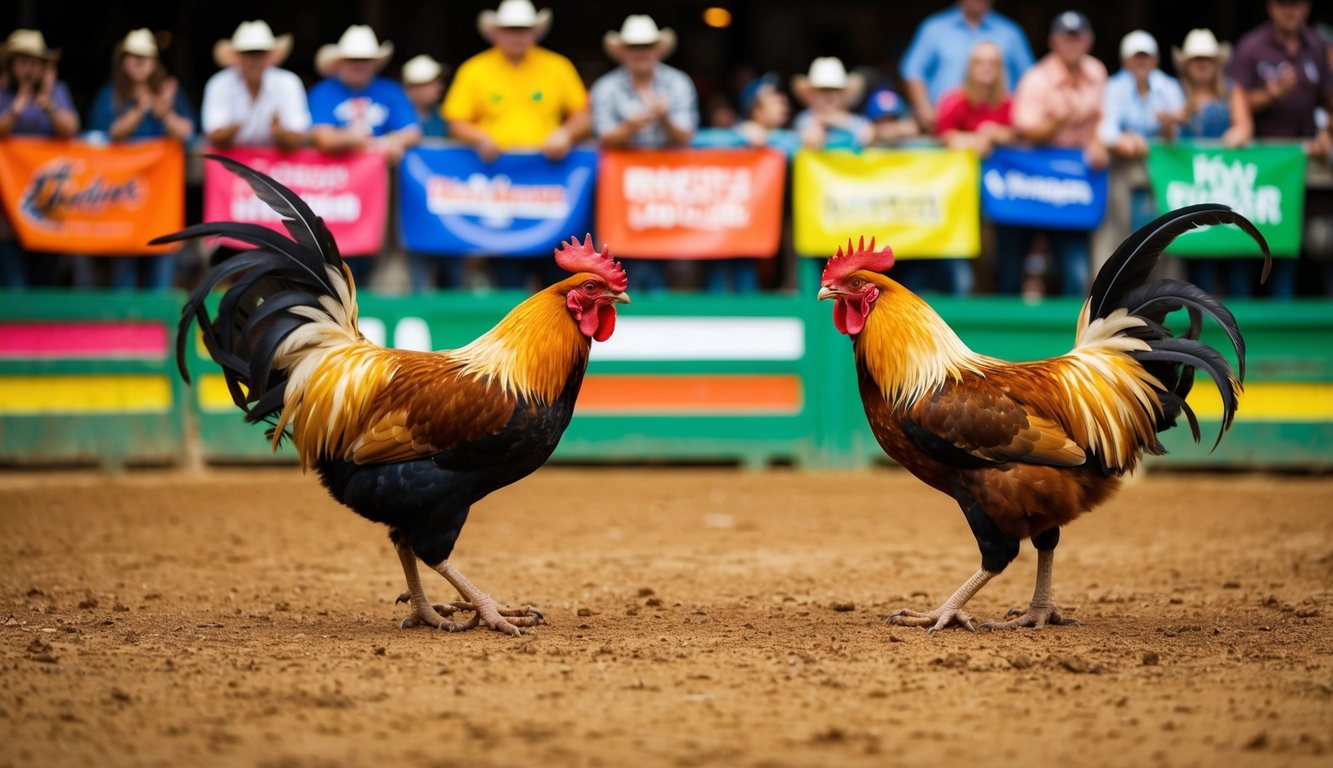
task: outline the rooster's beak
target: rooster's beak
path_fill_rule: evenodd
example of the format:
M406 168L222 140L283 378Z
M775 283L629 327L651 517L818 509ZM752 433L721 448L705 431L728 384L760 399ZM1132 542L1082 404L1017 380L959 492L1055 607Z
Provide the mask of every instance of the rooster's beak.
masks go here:
M611 295L613 303L621 303L627 305L631 303L629 295L624 291Z
M839 296L839 292L829 287L821 287L821 288L818 294L818 301L828 300L835 299Z

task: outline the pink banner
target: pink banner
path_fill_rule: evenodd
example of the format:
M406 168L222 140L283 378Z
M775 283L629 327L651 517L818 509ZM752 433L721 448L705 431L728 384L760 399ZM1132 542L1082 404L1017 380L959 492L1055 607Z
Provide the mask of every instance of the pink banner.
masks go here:
M387 168L383 156L376 154L327 155L310 149L284 152L269 148L235 148L214 151L245 164L272 177L302 197L330 229L343 256L374 255L381 249L387 220L388 198ZM285 233L279 217L257 197L245 182L217 163L205 162L204 219L208 221L232 221L257 223Z

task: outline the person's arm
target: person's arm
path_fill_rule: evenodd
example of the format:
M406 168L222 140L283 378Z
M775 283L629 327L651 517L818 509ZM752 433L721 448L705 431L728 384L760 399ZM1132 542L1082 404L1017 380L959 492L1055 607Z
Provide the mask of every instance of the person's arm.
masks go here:
M696 91L688 76L681 73L680 80L665 113L662 117L661 121L669 146L688 146L697 128L699 120Z
M330 124L314 125L311 131L311 141L315 149L325 153L334 154L367 148L370 139L362 134Z
M547 158L554 161L564 158L576 143L580 141L588 135L591 121L586 103L583 108L574 111L569 114L562 125L550 134L544 142L543 151Z
M448 120L450 137L472 148L484 162L492 162L499 156L499 149L490 134L479 126L468 120Z
M1253 137L1253 119L1248 100L1244 91L1238 84L1231 88L1228 96L1230 111L1230 124L1222 139L1223 143L1229 147L1238 147L1249 143Z
M154 103L153 114L161 121L168 136L182 142L188 141L194 133L194 123L189 106L178 89L177 81L173 78L168 78Z
M902 60L900 72L910 104L916 119L924 132L934 133L936 124L936 113L930 101L926 78L934 59L933 42L929 24L924 21L916 31Z

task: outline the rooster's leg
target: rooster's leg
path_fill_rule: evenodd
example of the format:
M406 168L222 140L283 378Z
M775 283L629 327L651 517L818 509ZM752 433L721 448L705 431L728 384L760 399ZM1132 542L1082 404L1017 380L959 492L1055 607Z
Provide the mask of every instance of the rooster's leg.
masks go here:
M408 591L399 596L397 602L409 602L411 609L411 614L400 622L401 629L425 625L448 631L457 631L471 628L467 625L450 621L446 617L458 609L454 605L432 605L426 598L418 572L417 559L408 541L395 541L395 547L401 561L407 583Z
M1041 628L1047 625L1079 625L1076 620L1064 617L1052 597L1051 583L1054 549L1054 543L1058 541L1058 527L1053 536L1049 531L1033 539L1038 549L1038 559L1036 584L1031 602L1027 609L1015 608L1009 611L1006 617L1010 621L1000 622L987 622L981 628L991 630L1025 627Z
M494 600L474 585L446 560L432 567L437 571L456 588L465 601L451 604L455 608L475 611L474 617L460 628L467 629L483 625L493 630L513 635L522 634L522 628L531 627L544 623L544 616L537 610L529 606L517 609L505 609L498 607Z
M905 626L929 626L928 635L937 631L955 623L971 631L976 631L973 621L973 617L962 610L965 605L985 584L997 574L983 568L979 570L966 582L940 607L930 612L922 612L906 609L899 610L884 620L886 624Z

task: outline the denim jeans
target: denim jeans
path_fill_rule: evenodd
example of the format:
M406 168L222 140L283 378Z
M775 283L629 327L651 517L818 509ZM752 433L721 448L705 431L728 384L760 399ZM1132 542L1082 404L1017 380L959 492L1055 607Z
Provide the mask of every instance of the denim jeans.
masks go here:
M890 271L889 276L915 293L919 294L933 292L956 297L964 297L972 294L974 283L972 260L964 258L941 258L937 259L908 259L897 261Z
M110 257L110 270L109 283L111 288L118 290L135 290L141 288L145 290L165 291L171 288L176 266L174 253L144 256L122 256Z
M412 293L420 293L432 290L454 290L462 288L466 264L465 258L458 256L438 256L414 252L408 252L410 285Z
M705 264L705 292L716 295L732 292L736 294L753 294L759 290L758 261L753 258L738 257L708 260Z
M630 258L623 261L630 284L632 290L636 289L646 295L661 295L666 291L667 285L665 266L666 262L662 259Z
M1253 260L1241 258L1184 258L1187 280L1210 294L1217 295L1220 290L1226 299L1246 299L1251 297L1257 284L1257 274L1254 269Z
M1033 239L1043 232L1049 240L1054 264L1060 279L1060 293L1065 296L1082 297L1090 286L1090 234L1085 230L1044 230L1025 227L1004 226L996 225L997 260L995 280L996 292L1000 294L1018 294L1021 290L1024 273L1024 262L1031 249Z

